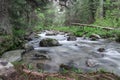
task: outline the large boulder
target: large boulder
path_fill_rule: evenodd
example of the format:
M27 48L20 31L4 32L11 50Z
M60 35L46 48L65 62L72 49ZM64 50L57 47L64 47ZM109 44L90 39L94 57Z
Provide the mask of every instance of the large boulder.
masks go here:
M2 56L2 58L6 60L6 61L13 62L22 60L22 57L21 57L25 50L12 50L14 51L9 51L4 53Z
M0 58L0 76L3 77L8 77L14 74L15 72L16 74L16 70L15 70L13 65L11 63L4 60L1 60Z
M67 41L76 41L77 40L76 36L69 36L67 39Z
M32 50L34 50L34 49L33 45L26 43L25 45L24 43L24 48L26 52L28 52Z
M24 39L29 41L33 40L36 36L37 34L34 32L27 32L24 37Z
M44 38L46 39L42 39L39 44L39 46L43 47L47 47L58 46L60 45L58 41L56 39L48 38Z
M97 40L101 38L98 34L91 34L89 38L92 40Z

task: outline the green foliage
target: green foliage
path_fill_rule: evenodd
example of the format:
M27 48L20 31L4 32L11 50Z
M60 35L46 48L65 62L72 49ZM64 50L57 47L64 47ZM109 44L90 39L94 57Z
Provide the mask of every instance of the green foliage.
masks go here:
M118 1L105 0L103 9L104 13L104 18L100 19L101 18L96 18L96 20L94 24L101 26L110 27L119 27L120 25L120 11L119 6L120 8L119 4L120 6L120 2Z
M101 68L101 69L98 70L98 72L102 73L106 73L107 71L106 70Z
M11 47L12 46L13 46L12 36L4 35L5 36L0 36L0 41L1 39L0 46L0 57L3 53L4 52L10 49Z
M32 64L28 64L28 69L32 70L33 69L33 65Z
M0 42L0 55L2 55L5 51L14 50L12 49L16 49L20 48L18 49L22 48L23 42L21 39L10 35L8 36L9 35L4 36L6 35L2 36L0 36L0 39L2 39L2 42Z
M74 27L76 26L73 26L69 27L48 27L48 29L59 30L60 31L69 32L79 37L80 37L84 35L88 37L92 34L94 33L99 35L104 38L107 38L114 37L119 34L120 34L120 31L118 30L112 30L108 31L100 28L92 28L85 26L87 27L80 27L78 26Z
M97 25L105 27L119 27L120 25L120 19L110 18L103 18L105 19L100 20L102 19L97 19L94 24Z

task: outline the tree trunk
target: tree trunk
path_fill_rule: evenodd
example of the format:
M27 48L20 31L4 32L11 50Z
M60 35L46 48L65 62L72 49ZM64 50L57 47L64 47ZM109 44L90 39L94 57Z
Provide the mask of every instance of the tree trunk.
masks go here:
M100 10L99 17L102 18L103 18L104 6L104 0L100 0Z
M0 32L3 34L12 34L12 29L9 19L9 15L8 11L9 5L8 7L9 3L9 0L0 0Z

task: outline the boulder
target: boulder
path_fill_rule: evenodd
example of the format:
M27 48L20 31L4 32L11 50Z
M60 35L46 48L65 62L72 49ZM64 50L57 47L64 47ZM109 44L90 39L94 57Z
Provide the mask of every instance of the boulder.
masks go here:
M67 41L76 41L77 40L76 36L69 36L67 39Z
M97 50L97 51L102 52L106 51L105 50L105 48L100 48L98 49Z
M92 59L88 59L86 62L86 65L89 67L94 67L98 65L98 62L96 60Z
M60 31L56 31L52 30L50 31L44 31L46 32L46 36L54 36L60 33L58 32Z
M58 41L55 39L49 38L45 38L47 39L42 39L39 44L39 46L43 47L47 47L58 46L60 45Z
M8 77L14 74L16 71L14 68L14 67L11 63L4 60L1 60L0 58L0 76L3 77Z
M30 41L34 39L36 35L36 33L32 32L28 32L30 33L26 33L24 37L24 39Z
M7 61L12 62L19 61L23 58L21 57L22 55L25 51L26 50L12 50L14 51L10 51L3 53L2 58L6 60Z
M46 36L50 36L57 35L57 33L52 31L48 31L47 33L46 31Z
M91 34L89 38L92 40L96 40L102 38L97 34Z
M25 51L27 52L35 49L34 48L31 44L26 43L24 46Z

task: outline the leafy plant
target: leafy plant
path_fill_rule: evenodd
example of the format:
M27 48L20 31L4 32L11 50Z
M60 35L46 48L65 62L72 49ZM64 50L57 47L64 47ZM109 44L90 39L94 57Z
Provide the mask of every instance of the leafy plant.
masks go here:
M28 69L32 70L34 68L32 64L28 64Z

